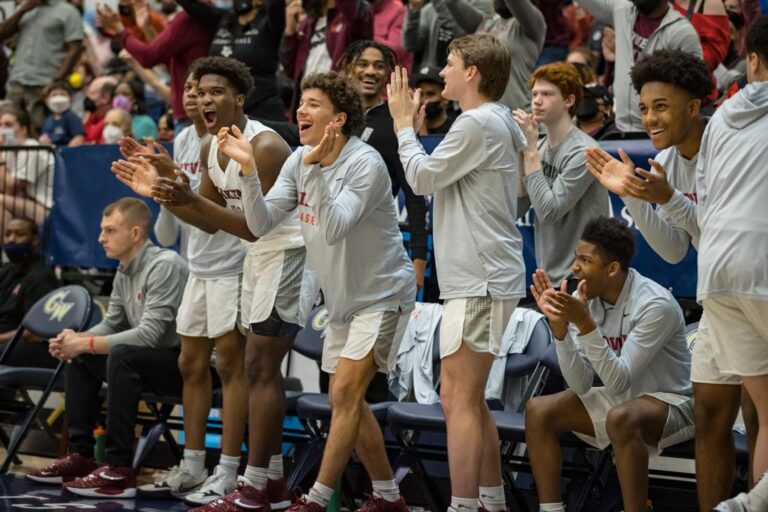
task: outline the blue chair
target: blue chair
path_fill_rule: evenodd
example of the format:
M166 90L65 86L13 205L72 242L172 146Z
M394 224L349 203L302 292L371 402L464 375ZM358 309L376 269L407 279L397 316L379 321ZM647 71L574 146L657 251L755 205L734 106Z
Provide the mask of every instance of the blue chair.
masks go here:
M53 388L63 389L63 380L61 376L64 363L60 362L55 369L28 368L8 366L6 363L15 347L20 343L24 343L23 336L27 331L45 339L53 338L64 329L81 331L88 327L91 318L93 306L92 298L85 288L75 285L71 285L54 290L36 302L25 316L13 339L8 343L0 358L0 385L18 389L36 389L41 391L41 395L36 402L32 403L26 414L22 414L6 444L7 453L0 467L0 475L7 472L32 424L38 417Z

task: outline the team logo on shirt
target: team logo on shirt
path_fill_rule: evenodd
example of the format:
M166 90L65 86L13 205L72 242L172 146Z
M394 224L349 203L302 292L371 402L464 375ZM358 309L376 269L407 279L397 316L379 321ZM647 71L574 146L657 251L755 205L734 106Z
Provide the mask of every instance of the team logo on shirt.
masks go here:
M618 354L620 354L624 343L625 343L628 335L622 335L617 337L607 336L603 336L608 345Z
M322 308L321 310L316 313L312 320L312 328L318 331L324 331L328 324L328 312L326 308Z

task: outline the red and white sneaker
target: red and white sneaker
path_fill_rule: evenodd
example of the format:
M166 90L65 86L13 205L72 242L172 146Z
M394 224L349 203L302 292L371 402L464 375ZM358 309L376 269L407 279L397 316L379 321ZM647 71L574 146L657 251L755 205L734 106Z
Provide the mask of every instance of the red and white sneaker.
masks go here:
M326 509L320 505L308 499L305 495L300 495L287 510L289 512L325 512Z
M97 463L92 459L86 458L79 454L74 453L57 460L47 467L31 471L25 475L27 478L36 482L48 484L61 484L87 475L99 467Z
M106 466L97 469L86 476L69 482L63 485L64 489L74 494L85 497L98 498L135 498L137 489L136 480L137 471L129 467L125 467Z
M368 495L368 502L362 505L356 512L410 512L402 496L397 501L391 502L375 494Z

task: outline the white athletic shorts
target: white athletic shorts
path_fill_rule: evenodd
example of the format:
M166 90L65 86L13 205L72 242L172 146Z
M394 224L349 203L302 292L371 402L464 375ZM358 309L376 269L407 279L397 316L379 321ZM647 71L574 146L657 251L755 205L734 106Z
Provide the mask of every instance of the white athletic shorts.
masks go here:
M741 385L741 378L737 375L722 372L715 357L713 343L714 343L712 331L707 320L707 313L702 315L694 340L689 340L689 344L692 348L691 381L696 383L726 385Z
M670 393L659 392L645 394L670 405L666 423L658 445L656 455L660 454L664 448L687 441L693 438L695 433L692 397ZM578 396L584 405L592 421L595 433L595 437L576 432L574 434L587 443L601 450L605 449L611 444L606 429L606 422L609 411L614 407L625 402L622 398L609 394L605 387L594 387L586 393Z
M200 278L192 276L188 277L176 318L177 332L181 336L215 338L221 336L237 328L238 312L238 306L240 299L241 275L216 278Z
M702 302L712 334L712 346L715 359L722 372L742 376L757 376L768 375L768 301L764 301L739 297L723 298L719 297L706 299Z
M326 327L321 364L322 370L330 374L334 374L340 358L355 360L361 360L373 350L375 362L379 372L387 374L394 364L395 358L412 310L407 310L366 313L354 316L349 324L342 328L335 328L330 325Z
M518 299L502 300L495 300L488 296L449 299L444 302L439 334L441 359L458 351L463 340L475 352L488 352L497 357L500 353L504 331L519 301Z
M275 310L282 322L303 327L303 323L299 317L299 310L306 251L304 247L300 248L246 255L243 266L243 280L240 306L242 326L247 330L254 324L258 324L269 319Z

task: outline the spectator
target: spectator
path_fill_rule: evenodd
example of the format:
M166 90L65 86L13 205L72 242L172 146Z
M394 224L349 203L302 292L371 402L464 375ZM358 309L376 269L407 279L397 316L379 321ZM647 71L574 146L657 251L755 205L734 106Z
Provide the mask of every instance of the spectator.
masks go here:
M410 72L412 68L413 64L414 55L403 47L403 39L402 37L403 25L407 9L400 0L374 0L370 2L373 13L374 25L373 40L392 49L395 53L399 65L406 68Z
M565 61L574 64L582 64L589 67L596 72L597 70L597 61L595 53L587 47L579 47L571 50Z
M132 136L138 139L149 137L153 139L157 138L158 130L157 126L152 118L148 115L144 93L144 84L138 80L120 82L115 89L115 96L113 100L113 108L124 108L126 107L132 119L131 128Z
M574 1L567 5L563 9L563 15L570 34L570 49L574 49L587 46L593 31L594 19L588 12L578 5L578 2Z
M630 71L635 62L642 56L650 54L659 49L681 49L702 57L702 50L698 35L690 23L664 0L581 0L580 5L591 12L596 20L613 26L616 32L615 43L615 70L613 82L613 91L616 107L616 126L622 132L644 132L641 119L637 92L631 86Z
M530 91L527 84L527 80L542 49L544 42L545 20L540 11L528 0L494 0L495 15L487 15L470 4L468 0L445 0L449 11L459 26L469 33L487 33L503 41L511 52L511 72L504 95L500 101L511 109L526 108L530 105Z
M255 84L246 98L244 108L245 113L252 117L273 121L285 121L285 107L279 94L276 75L279 63L279 51L285 25L286 6L284 0L242 0L234 3L234 10L217 8L200 0L179 0L186 13L216 33L207 54L214 56L230 57L239 60L247 66Z
M158 133L157 137L158 141L163 142L169 142L174 140L174 122L172 113L166 113L159 119L158 124Z
M69 74L76 62L82 49L83 31L82 20L77 9L63 0L26 0L16 12L0 25L0 41L6 41L13 36L17 35L15 52L7 89L7 97L19 108L25 108L30 114L34 128L39 129L44 121L43 88L53 80L62 80Z
M162 14L168 22L172 21L173 19L179 11L179 7L175 0L160 0L160 10Z
M53 156L50 151L40 149L32 150L19 149L4 152L4 162L0 170L0 228L5 228L2 224L3 219L10 219L16 216L29 217L39 224L44 222L48 211L53 204ZM21 110L11 110L0 114L0 126L3 130L0 134L0 146L40 146L39 142L30 136L31 125L29 115Z
M40 140L41 144L51 144L58 147L63 146L75 147L85 143L83 123L72 110L72 97L70 88L63 82L55 82L46 88L44 97L47 108L51 113L45 120Z
M413 69L420 69L425 66L432 68L442 69L446 65L448 52L448 44L454 39L470 33L460 27L456 22L454 17L448 10L445 0L409 0L405 24L402 35L404 49L415 54ZM485 15L491 16L493 12L493 4L488 0L466 0L474 7Z
M60 284L52 269L45 264L40 251L37 224L31 219L24 217L15 217L8 221L4 230L3 251L10 262L0 266L0 350L5 350L5 344L12 339L24 316L40 298L57 288ZM49 356L47 342L27 332L24 336L25 342L18 344L5 363L12 366L55 367L59 362Z
M585 87L590 86L595 86L598 82L598 78L596 73L594 69L585 64L578 62L575 63L571 63L576 69L580 76L582 83Z
M613 100L607 89L601 85L595 85L584 88L584 96L576 111L577 127L595 140L600 140L610 134L616 132L615 124L612 113L612 104Z
M43 483L66 482L63 487L72 493L88 497L133 498L136 494L136 470L132 466L137 410L142 390L166 396L181 396L182 380L177 366L179 341L175 331L175 318L187 277L186 263L175 252L154 246L149 240L152 218L151 212L143 201L133 198L124 198L107 206L103 214L99 239L108 257L120 261L107 312L103 321L86 332L79 333L66 329L49 341L49 350L54 357L73 363L67 366L65 381L65 412L69 436L69 455L42 469L28 473L28 478ZM102 404L99 394L104 381L108 384L107 421L109 427L105 466L100 466L93 460L95 443L93 432Z
M538 0L538 6L544 17L546 25L546 30L543 49L534 66L539 67L546 64L565 60L567 56L572 36L571 28L566 18L564 10L567 4L571 3L571 0Z
M672 5L681 15L686 16L698 34L702 45L703 57L710 71L714 71L725 59L727 55L731 39L729 19L722 0L675 0Z
M150 68L160 64L165 64L171 77L171 105L175 118L174 128L177 132L190 124L183 107L184 79L187 69L193 61L207 54L213 35L213 31L194 20L186 13L180 13L171 21L163 32L148 45L125 30L118 16L108 6L100 6L96 11L103 27L109 27L121 44L143 68Z
M131 114L121 108L116 108L109 111L104 118L104 126L102 134L103 143L108 144L116 144L123 136L132 137L132 123Z
M440 75L438 69L424 66L411 76L411 83L414 88L421 90L421 96L422 104L425 108L425 118L418 135L444 135L448 132L455 118L448 115L450 102L441 95L445 84L443 79Z
M118 0L118 11L120 15L120 20L125 30L144 43L150 43L160 33L166 28L167 22L163 16L149 7L148 0Z
M102 133L104 126L104 118L111 107L114 91L118 81L111 77L98 77L93 80L88 87L87 93L84 102L84 107L88 114L84 121L85 141L89 143L103 143Z
M304 3L307 17L300 21L299 17L302 4L302 0L292 0L286 9L285 27L280 50L280 59L287 75L294 80L294 95L290 111L294 112L298 97L299 86L303 78L311 74L338 70L338 62L345 49L353 42L360 39L371 39L373 35L373 19L370 6L366 0L309 0Z

